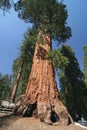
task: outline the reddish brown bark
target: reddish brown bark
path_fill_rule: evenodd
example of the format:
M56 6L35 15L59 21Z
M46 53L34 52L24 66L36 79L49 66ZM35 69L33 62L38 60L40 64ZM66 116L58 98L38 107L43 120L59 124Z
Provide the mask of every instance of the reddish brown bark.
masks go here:
M31 110L32 114L30 115L37 115L38 118L40 118L40 120L45 122L46 123L50 124L54 124L54 122L57 122L59 124L68 124L70 119L72 123L72 120L66 109L60 100L59 101L58 95L58 91L55 79L55 75L52 63L46 58L47 55L49 50L51 50L51 43L50 38L45 36L44 40L44 44L38 44L36 43L35 51L33 61L32 67L30 75L29 80L24 97L23 97L21 101L20 99L16 106L14 112L19 113L17 114L22 114L28 104L28 111L30 106L32 109L34 107L36 108ZM32 104L34 106L32 107L31 106ZM32 112L33 110L34 112L34 113ZM34 111L35 110L37 111Z

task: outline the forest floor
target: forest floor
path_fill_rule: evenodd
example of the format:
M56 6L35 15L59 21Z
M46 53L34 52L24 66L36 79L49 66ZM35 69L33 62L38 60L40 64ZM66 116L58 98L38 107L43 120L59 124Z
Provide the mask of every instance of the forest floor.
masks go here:
M14 116L13 115L7 116L0 115L0 130L87 130L87 129L82 128L79 126L74 125L72 124L68 126L54 126L48 125L44 123L39 121L39 119L32 117L28 117Z

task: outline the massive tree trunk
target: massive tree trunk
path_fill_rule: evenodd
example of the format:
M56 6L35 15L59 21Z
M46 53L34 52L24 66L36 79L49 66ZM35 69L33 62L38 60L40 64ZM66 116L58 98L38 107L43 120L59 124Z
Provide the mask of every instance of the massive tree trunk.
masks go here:
M72 123L72 120L69 114L66 109L62 103L59 99L58 96L58 92L57 85L55 79L55 75L53 67L53 64L47 59L47 55L49 51L50 49L51 51L51 42L50 37L46 36L44 36L44 43L42 44L36 44L33 61L31 72L30 74L28 83L25 94L18 102L16 105L15 110L14 108L14 113L19 114L23 114L25 117L25 115L30 116L36 116L42 121L49 124L53 124L56 122L59 124L68 124L70 120Z

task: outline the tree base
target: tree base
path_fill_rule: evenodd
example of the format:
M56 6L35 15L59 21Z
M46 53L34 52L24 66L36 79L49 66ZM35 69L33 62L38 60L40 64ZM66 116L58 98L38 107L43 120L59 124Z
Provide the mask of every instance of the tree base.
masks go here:
M17 114L21 114L24 116L33 116L37 117L42 121L48 124L52 125L56 123L57 124L68 125L69 123L73 123L73 121L71 117L62 103L59 99L58 96L58 92L57 85L55 79L55 75L53 67L53 64L46 58L48 54L48 53L51 49L51 44L50 37L46 36L42 39L44 40L44 44L36 44L34 55L33 62L29 79L25 94L19 101L16 105L15 110L14 108L14 113Z
M61 102L59 101L54 104L49 104L51 103L44 101L46 102L38 102L38 103L36 102L32 104L28 103L27 101L25 102L22 101L24 100L20 101L16 104L16 105L13 111L14 114L17 115L23 115L23 117L32 117L32 116L41 119L39 120L49 125L68 125L75 122L73 121L72 117L69 114L67 110Z

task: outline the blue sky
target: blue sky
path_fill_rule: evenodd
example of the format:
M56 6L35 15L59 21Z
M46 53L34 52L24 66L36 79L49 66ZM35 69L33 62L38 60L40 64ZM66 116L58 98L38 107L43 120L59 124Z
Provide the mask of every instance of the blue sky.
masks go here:
M12 67L14 59L18 57L19 50L20 44L21 44L23 39L23 35L26 31L26 30L29 26L29 24L24 22L25 21L21 20L17 17L17 13L12 10L5 14L5 16L3 16L3 13L0 9L0 72L3 74L11 74L12 72ZM73 50L75 53L81 68L82 70L83 68L83 64L82 66L83 58L83 46L86 45L87 45L87 17L86 12L87 4L87 0L64 0L65 4L67 5L68 15L69 15L68 18L67 22L70 27L71 27L72 31L72 37L67 42L73 49Z
M86 13L87 7L87 0L64 0L66 5L67 5L68 13L69 17L68 15L68 19L67 21L70 26L72 30L72 36L68 42L66 43L70 43L69 44L73 49L76 55L76 59L77 58L81 68L83 71L83 46L86 45L87 45L87 17Z

